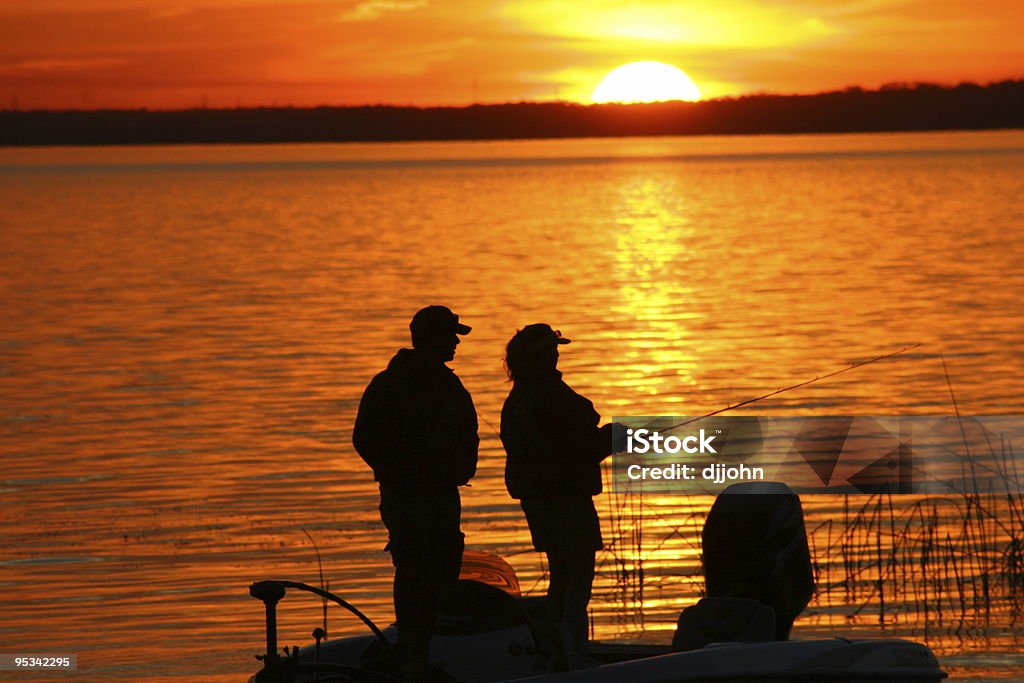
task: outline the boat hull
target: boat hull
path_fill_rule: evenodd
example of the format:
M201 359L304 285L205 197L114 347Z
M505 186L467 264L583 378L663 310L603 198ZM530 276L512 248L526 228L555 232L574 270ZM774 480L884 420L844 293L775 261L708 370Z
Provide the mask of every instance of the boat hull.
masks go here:
M830 639L757 643L722 643L687 652L669 652L655 645L595 644L591 653L595 659L609 662L594 667L554 674L537 670L539 662L528 629L510 628L472 636L439 636L432 643L431 660L457 680L472 683L499 681L529 681L533 683L567 683L586 681L596 683L707 683L723 681L817 683L935 683L947 677L930 649L921 644L899 639L862 640ZM375 647L373 637L356 637L326 642L321 646L320 661L352 667L365 666L367 653ZM300 650L300 661L309 665L315 659L314 647ZM295 677L296 683L314 680L311 673ZM395 638L394 628L384 630L389 641Z

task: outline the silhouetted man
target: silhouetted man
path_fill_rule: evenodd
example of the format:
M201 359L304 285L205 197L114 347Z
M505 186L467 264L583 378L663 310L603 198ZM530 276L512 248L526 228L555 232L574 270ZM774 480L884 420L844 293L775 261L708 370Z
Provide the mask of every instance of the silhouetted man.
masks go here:
M458 579L465 539L460 529L461 503L458 488L475 475L479 443L477 418L472 398L446 363L453 360L460 335L468 334L471 328L459 322L458 316L444 306L429 306L416 313L410 324L413 349L400 349L386 368L368 384L361 401L353 435L354 447L372 469L381 492L380 515L389 532L389 546L395 568L394 603L400 643L408 649L410 678L423 678L428 670L429 646L441 588Z

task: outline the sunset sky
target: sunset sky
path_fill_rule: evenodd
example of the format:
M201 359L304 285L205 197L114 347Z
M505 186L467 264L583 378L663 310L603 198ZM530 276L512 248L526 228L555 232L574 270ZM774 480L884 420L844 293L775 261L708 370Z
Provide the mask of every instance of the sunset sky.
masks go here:
M633 0L198 0L4 0L0 5L0 108L95 108L353 104L446 105L556 99L589 102L592 91L608 71L629 61L654 60L673 64L688 73L706 98L757 92L806 93L858 85L873 87L892 81L984 82L1024 76L1024 3L1020 0L719 0L700 2Z

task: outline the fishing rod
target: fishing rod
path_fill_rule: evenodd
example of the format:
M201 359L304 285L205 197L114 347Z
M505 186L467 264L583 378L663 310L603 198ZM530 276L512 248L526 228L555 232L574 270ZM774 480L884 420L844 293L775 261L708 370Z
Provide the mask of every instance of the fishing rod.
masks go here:
M910 346L904 347L896 351L854 363L829 373L801 382L713 411L702 416L693 418L671 426L665 431L669 431L718 414L747 405L836 376L873 363L897 356L922 346L921 341ZM627 536L625 531L614 538L611 542L606 544L606 548L610 550ZM605 497L609 504L610 518L614 518L616 506L612 506L611 497ZM667 519L652 509L648 510L661 520ZM646 426L649 427L656 422L651 422ZM603 559L599 567L605 563ZM640 501L646 507L651 507Z
M894 357L922 346L921 341L911 346L904 347L896 351L854 363L838 370L786 387L734 404L725 407L671 426L669 430L678 428L706 418L776 396L780 394L806 386L886 359Z
M923 346L921 341L910 346L904 347L896 351L854 363L835 371L786 387L734 404L722 408L671 426L668 430L675 429L712 416L770 398L786 392L807 386L883 360L897 356ZM498 431L487 419L480 417L495 434L500 436Z

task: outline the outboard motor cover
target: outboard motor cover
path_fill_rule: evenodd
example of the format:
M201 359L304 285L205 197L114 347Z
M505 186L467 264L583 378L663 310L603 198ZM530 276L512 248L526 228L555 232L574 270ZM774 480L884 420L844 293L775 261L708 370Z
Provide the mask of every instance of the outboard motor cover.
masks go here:
M729 486L717 497L706 520L702 534L704 572L707 598L736 597L757 600L775 611L775 635L777 640L788 639L793 622L808 604L815 587L802 509L798 496L785 484L773 482L745 482Z
M775 617L773 610L759 601L741 598L719 598L702 598L697 604L685 609L680 615L672 642L672 650L678 652L699 649L714 642L763 642L776 640Z

